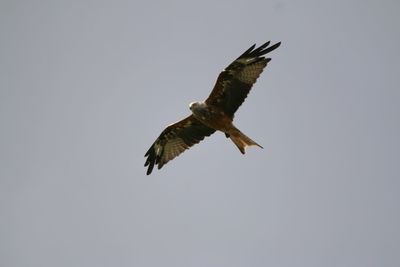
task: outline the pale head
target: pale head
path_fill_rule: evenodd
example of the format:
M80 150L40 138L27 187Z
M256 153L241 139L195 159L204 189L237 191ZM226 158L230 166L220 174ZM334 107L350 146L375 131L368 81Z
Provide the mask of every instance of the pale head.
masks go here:
M200 108L206 104L203 102L198 101L196 102L191 102L189 105L190 110L193 112L193 110L196 110Z

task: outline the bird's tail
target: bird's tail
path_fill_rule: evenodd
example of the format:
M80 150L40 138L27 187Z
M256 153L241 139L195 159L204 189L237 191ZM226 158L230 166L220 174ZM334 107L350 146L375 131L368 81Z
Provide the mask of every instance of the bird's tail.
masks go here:
M248 146L257 146L261 148L264 148L258 144L254 141L241 132L240 130L233 126L229 131L227 134L227 136L229 136L233 142L238 148L242 154L245 154L245 148Z

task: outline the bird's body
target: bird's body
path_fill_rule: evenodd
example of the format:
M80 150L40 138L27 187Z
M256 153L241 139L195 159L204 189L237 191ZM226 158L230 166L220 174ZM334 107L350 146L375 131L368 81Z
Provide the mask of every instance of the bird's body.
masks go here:
M213 105L208 105L204 102L195 102L190 104L190 108L194 117L202 123L207 126L211 128L225 133L226 137L230 138L243 154L245 153L245 147L248 146L254 145L258 146L262 148L261 146L239 131L233 124L233 119L225 113L223 109Z
M233 125L234 114L244 101L253 85L267 64L272 59L263 57L267 53L279 47L280 43L270 46L268 42L256 49L254 45L247 50L227 67L218 77L217 81L209 97L204 102L193 102L189 105L192 114L186 118L176 123L170 125L163 131L150 148L145 155L147 159L144 166L148 166L147 175L152 172L154 165L158 165L159 170L165 164L193 145L199 142L216 131L220 131L233 141L243 155L245 152L245 147L254 145L263 148L245 135Z
M225 114L225 112L220 108L212 105L208 105L204 102L192 102L189 107L192 112L192 115L198 120L205 125L211 128L227 133L231 127L232 123L232 118Z

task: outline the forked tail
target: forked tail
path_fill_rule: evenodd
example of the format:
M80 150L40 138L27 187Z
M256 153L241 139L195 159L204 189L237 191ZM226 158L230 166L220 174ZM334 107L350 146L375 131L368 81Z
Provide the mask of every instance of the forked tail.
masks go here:
M228 135L234 143L238 148L242 154L245 154L245 148L248 146L257 146L261 148L264 148L258 144L240 131L240 130L234 127L231 127L233 128L229 131Z

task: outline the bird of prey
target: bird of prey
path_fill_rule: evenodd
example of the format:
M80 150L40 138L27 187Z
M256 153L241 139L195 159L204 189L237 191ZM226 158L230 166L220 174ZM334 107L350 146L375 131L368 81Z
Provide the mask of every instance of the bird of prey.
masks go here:
M167 162L173 159L217 130L225 133L226 137L231 139L243 155L247 146L255 146L262 147L244 134L232 124L234 114L244 101L253 85L271 59L263 56L281 46L279 42L271 46L269 41L257 48L255 44L248 49L220 73L218 77L215 85L209 97L204 102L192 102L189 106L192 114L182 120L172 124L165 128L146 153L147 158L144 167L148 166L147 175L151 173L156 164L160 170Z

